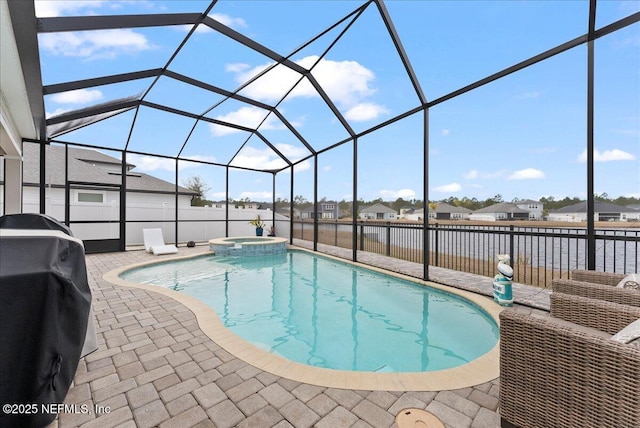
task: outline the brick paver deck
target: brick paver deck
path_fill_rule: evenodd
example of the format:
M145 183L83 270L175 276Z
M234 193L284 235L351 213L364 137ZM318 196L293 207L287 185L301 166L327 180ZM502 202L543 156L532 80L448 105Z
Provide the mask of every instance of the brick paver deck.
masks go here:
M189 309L171 298L149 291L112 285L101 278L104 273L121 266L144 261L167 259L172 256L154 256L141 251L86 256L98 337L99 349L80 361L74 381L64 403L71 404L87 404L93 411L85 414L61 413L52 427L201 427L297 427L359 427L395 427L394 419L398 412L408 407L426 409L440 418L447 427L499 427L498 402L499 379L460 390L432 392L396 392L334 389L296 382L258 369L233 356L215 343L201 331L193 314ZM392 262L393 269L417 269L416 265L364 254L370 263L381 265ZM443 281L461 281L461 274L438 270L431 273ZM208 247L180 248L178 256L206 251ZM538 295L537 306L544 307L544 295L534 290L530 296ZM467 286L470 279L485 283L481 277L466 277Z

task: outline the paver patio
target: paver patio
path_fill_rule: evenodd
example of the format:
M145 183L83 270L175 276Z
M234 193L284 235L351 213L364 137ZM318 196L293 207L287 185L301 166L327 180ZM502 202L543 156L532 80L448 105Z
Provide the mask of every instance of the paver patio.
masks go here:
M331 427L395 427L395 414L408 407L426 409L441 419L447 427L499 427L498 403L499 379L460 390L432 392L396 392L334 389L292 381L255 368L225 351L201 331L194 315L189 309L171 298L149 291L112 285L101 278L104 273L121 266L145 261L168 259L172 256L154 256L141 251L130 251L123 253L95 254L86 257L100 349L80 361L74 381L65 402L69 404L86 404L95 411L86 414L61 413L52 427L211 427ZM467 287L470 279L485 292L486 285L491 286L490 279L433 268L432 276L442 281ZM406 263L380 256L363 254L363 260L383 267L388 263L396 270L422 269L421 265ZM522 286L523 296L541 308L548 307L548 293ZM178 256L195 254L209 250L205 245L192 248L180 248ZM338 253L344 250L323 247L323 251Z

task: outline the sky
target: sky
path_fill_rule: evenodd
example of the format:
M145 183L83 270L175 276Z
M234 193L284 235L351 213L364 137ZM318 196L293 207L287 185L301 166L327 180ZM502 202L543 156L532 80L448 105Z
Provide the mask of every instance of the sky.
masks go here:
M500 194L504 200L575 197L586 198L587 46L582 45L429 108L428 119L428 186L430 200L467 197L483 200ZM165 76L157 81L143 99L228 123L256 128L279 152L294 163L311 155L305 143L318 152L348 138L349 134L309 80L201 24L172 61L170 56L189 34L190 26L40 34L39 39L43 81L45 85L161 67L225 89L278 108L284 121L258 107L226 98ZM208 16L291 60L311 73L354 132L359 134L421 105L419 98L375 5L370 5L334 44L346 24L339 21L364 3L359 1L218 1ZM425 100L432 101L586 33L589 1L483 1L389 0L385 4ZM349 142L310 158L275 175L276 198L291 199L291 173L295 176L293 193L312 201L314 172L318 177L318 199L351 200L357 179L357 199L423 199L424 116L420 112L360 137L357 143L357 173L354 178L354 144ZM595 41L595 193L640 198L640 22ZM287 164L261 139L245 131L181 117L150 108L140 108L60 136L59 140L203 161L267 170L284 168ZM38 17L205 12L208 1L71 1L35 1ZM49 95L44 99L47 117L148 91L153 79L139 80ZM229 169L229 198L271 201L274 178L271 173ZM179 164L179 183L196 175L209 184L208 199L225 199L226 169L182 160ZM131 153L126 159L141 171L172 182L175 178L175 160ZM598 1L596 29L640 11L639 1ZM337 22L336 27L309 45L305 44ZM119 158L118 151L104 151Z

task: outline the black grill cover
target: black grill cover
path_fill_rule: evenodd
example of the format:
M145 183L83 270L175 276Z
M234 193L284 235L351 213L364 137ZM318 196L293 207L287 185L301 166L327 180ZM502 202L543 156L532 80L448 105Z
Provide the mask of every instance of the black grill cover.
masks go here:
M7 215L0 217L0 228L11 229L40 229L59 230L70 236L73 236L71 229L66 225L58 221L54 218L44 214L30 213Z
M0 402L4 407L0 414L0 427L42 427L51 423L57 414L44 412L42 404L53 403L63 403L77 368L85 339L91 303L91 293L88 285L84 251L81 241L63 233L65 225L61 227L49 227L45 230L30 230L0 227ZM0 225L15 224L13 216L0 217ZM23 412L28 411L35 414L7 414L6 410ZM5 405L17 405L7 409ZM48 224L49 218L42 221Z

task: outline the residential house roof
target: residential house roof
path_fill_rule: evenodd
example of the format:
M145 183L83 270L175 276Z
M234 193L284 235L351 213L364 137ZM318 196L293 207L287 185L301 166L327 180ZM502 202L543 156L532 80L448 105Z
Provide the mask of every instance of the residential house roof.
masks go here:
M438 203L438 204L435 210L436 213L470 213L473 211L464 207L455 206L442 202L443 203Z
M69 161L68 168L69 180L87 183L119 185L121 181L120 160L95 150L72 147L68 147ZM136 166L128 163L128 170L126 180L127 191L133 191L155 193L174 193L176 188L174 184L149 175L144 173L129 171ZM65 147L46 145L46 184L56 187L61 187L65 185L64 173ZM39 185L39 146L32 144L24 144L23 153L23 184L28 185ZM198 195L192 190L178 185L178 193L185 195ZM115 167L111 169L96 165L95 163L111 164Z
M503 202L501 203L493 204L493 205L476 210L474 213L529 213L529 211L524 209L520 208L514 203Z
M380 203L375 204L361 209L361 213L396 213L397 215L397 211Z
M619 213L638 212L632 208L621 206L607 202L601 201L594 201L594 212L601 213ZM587 213L587 204L585 200L576 204L571 205L555 210L549 211L552 213Z

